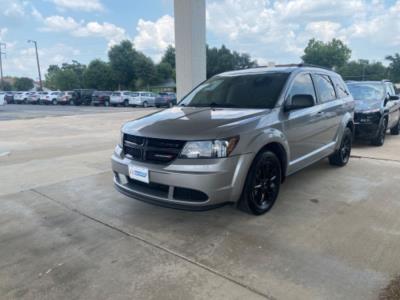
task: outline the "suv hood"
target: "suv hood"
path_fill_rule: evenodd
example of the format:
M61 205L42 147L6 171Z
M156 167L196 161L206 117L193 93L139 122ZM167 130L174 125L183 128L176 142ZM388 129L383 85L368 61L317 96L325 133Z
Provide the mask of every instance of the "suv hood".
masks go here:
M181 140L196 140L222 138L238 134L237 126L258 121L261 116L263 116L271 110L267 109L245 109L223 108L174 107L144 117L127 123L123 126L122 131L129 134L148 137Z
M360 112L378 109L380 109L382 104L382 100L370 100L366 101L362 100L355 100L355 110L356 112Z

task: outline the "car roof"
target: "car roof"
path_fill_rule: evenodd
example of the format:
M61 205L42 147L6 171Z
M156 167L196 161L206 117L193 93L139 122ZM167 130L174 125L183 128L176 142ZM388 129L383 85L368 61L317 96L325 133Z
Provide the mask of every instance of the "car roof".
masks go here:
M290 73L300 71L304 71L306 70L315 72L316 71L323 73L334 74L338 75L337 73L330 69L319 66L312 65L306 64L287 64L285 65L278 65L270 67L266 66L263 66L238 70L230 71L218 74L216 75L227 76L238 76L243 75L260 74L277 72L282 73Z
M376 83L384 85L383 84L388 81L374 81L370 80L372 81L357 81L345 82L348 84L362 84L364 83L369 84L373 83L376 84Z

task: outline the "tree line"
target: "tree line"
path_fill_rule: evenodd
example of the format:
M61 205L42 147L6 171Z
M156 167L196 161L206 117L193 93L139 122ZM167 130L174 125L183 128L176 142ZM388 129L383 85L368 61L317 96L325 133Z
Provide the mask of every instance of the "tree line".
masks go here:
M52 90L70 90L80 88L91 88L99 90L138 89L146 89L171 79L175 79L175 50L172 45L167 48L159 63L154 63L152 59L136 49L130 41L126 40L110 48L108 52L108 61L94 59L87 65L74 61L60 65L50 65L45 76L44 86ZM388 79L400 84L400 54L389 55L384 58L389 62L388 66L383 65L382 62L375 62L364 59L350 61L352 50L340 40L334 39L328 42L324 42L311 38L304 50L304 54L301 58L303 62L333 69L343 76L344 80L377 80ZM225 71L254 67L258 65L248 54L232 51L223 45L219 48L206 45L207 78ZM22 78L14 78L13 83L5 82L4 90L28 90L33 88L33 80L22 76Z

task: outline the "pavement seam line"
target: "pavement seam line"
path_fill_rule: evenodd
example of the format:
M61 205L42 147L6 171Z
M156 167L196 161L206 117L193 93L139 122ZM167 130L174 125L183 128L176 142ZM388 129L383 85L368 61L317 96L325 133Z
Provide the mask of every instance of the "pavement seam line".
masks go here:
M377 158L368 156L356 155L351 155L351 158L366 159L368 159L380 161L384 161L391 162L400 163L400 160L391 159L383 158Z
M47 199L68 210L78 214L95 222L107 227L120 233L128 237L133 238L142 242L150 246L158 249L185 261L193 265L211 273L230 282L240 286L266 299L271 300L276 300L276 298L272 296L266 294L246 284L241 282L230 276L222 273L208 266L190 258L183 255L175 251L168 248L152 242L139 235L132 233L128 232L113 225L107 223L101 220L91 216L77 209L69 207L63 203L58 201L51 197L33 188L29 190Z

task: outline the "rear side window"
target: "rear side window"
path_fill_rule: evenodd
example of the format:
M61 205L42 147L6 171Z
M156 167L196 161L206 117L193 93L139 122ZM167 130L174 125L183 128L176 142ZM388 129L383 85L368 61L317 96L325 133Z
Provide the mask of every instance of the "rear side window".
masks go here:
M302 94L311 95L312 95L315 101L316 97L314 86L310 74L300 74L294 79L293 84L291 88L290 95L290 97L296 95Z
M113 95L111 96L120 96L120 92L115 92L111 94Z
M318 74L314 75L315 83L319 95L319 99L322 103L331 101L336 99L336 94L333 86L329 76L325 75Z
M131 93L131 96L134 97L138 97L139 95L139 93Z
M339 98L344 98L350 95L343 81L338 77L331 77L332 81L335 86L338 97Z

